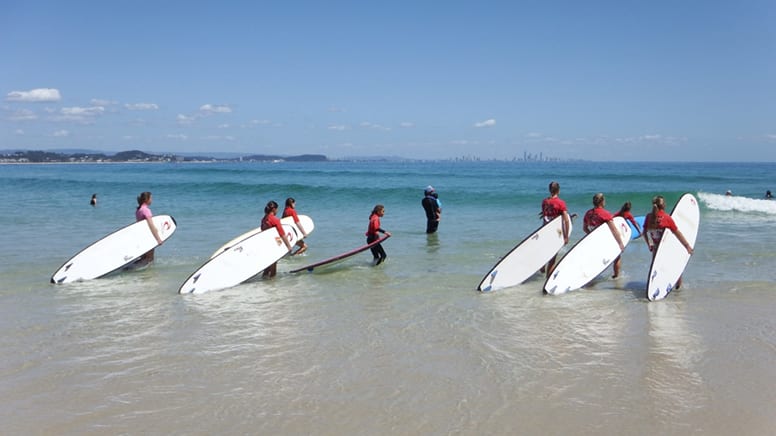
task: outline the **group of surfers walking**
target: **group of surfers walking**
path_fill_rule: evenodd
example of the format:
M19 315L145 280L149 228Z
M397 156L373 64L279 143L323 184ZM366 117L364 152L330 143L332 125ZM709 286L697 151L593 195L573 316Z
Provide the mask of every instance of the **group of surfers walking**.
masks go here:
M660 194L652 198L652 211L646 215L643 230L631 212L631 201L625 202L619 211L613 214L605 209L605 197L603 193L596 193L592 200L593 207L586 212L583 219L583 231L588 234L601 225L606 224L610 229L621 250L625 249L625 243L622 239L613 221L615 217L619 216L631 222L642 235L654 257L665 230L670 229L691 255L694 250L679 229L671 216L665 210L665 200ZM571 217L564 201L559 197L560 191L560 184L553 180L549 185L550 196L542 200L542 216L545 223L559 216L563 216L563 234L564 244L568 244ZM617 278L620 272L621 264L621 256L618 256L613 263L613 278ZM548 278L554 269L557 255L554 255L544 269ZM677 288L681 286L681 277L676 285Z
M625 202L617 213L612 214L605 209L606 201L603 193L596 193L592 199L593 207L586 212L583 219L583 231L587 234L605 223L610 229L621 250L626 247L612 220L618 215L631 222L642 235L654 257L665 230L670 228L691 255L693 250L671 216L665 212L665 199L659 194L652 199L652 211L646 215L643 230L631 212L631 202ZM559 216L563 217L563 235L564 245L568 243L572 217L569 213L565 201L560 198L560 184L553 180L548 187L550 196L542 200L541 213L543 220L547 223ZM370 249L374 259L374 265L378 265L385 261L387 254L379 241L381 233L390 237L390 233L382 228L380 219L385 215L385 206L377 203L370 214L369 222L365 236L367 244L372 244ZM287 248L293 257L304 252L308 249L303 237L296 244L298 250L294 251L280 220L276 215L280 205L274 201L269 201L264 208L264 215L261 221L261 231L275 227ZM431 234L437 231L441 217L441 203L435 190L431 185L424 190L424 196L421 202L427 218L426 234ZM152 214L149 207L152 202L151 192L142 192L137 199L136 221L145 220L160 246L163 242L152 220ZM286 199L282 217L292 217L296 225L306 238L307 234L300 221L295 208L295 199L290 197ZM556 265L557 254L551 258L543 269L548 278ZM278 263L274 263L263 271L262 276L266 278L275 277ZM618 256L613 263L613 279L620 275L621 256ZM146 262L153 262L154 250L151 250L140 259ZM676 286L681 285L681 277Z

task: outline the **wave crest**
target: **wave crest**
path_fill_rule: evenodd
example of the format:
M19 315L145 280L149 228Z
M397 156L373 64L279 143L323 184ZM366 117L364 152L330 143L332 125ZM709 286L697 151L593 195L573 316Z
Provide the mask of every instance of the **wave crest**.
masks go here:
M710 210L727 211L753 212L776 215L776 200L764 199L756 199L739 196L730 196L703 192L699 192L698 196L701 202Z

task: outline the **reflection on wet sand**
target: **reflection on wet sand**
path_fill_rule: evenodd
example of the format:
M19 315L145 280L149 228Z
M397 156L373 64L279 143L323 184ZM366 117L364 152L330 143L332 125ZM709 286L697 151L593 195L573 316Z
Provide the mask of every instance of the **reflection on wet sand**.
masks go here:
M645 384L648 405L653 409L652 415L658 417L678 419L684 415L703 408L709 398L699 367L702 356L707 352L701 339L688 324L685 301L664 301L646 304L649 340L645 368Z

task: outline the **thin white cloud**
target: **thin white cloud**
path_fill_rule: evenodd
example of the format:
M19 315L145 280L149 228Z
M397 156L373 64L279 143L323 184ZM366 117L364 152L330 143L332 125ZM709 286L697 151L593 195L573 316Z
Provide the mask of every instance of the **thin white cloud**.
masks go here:
M475 127L479 128L492 127L496 125L496 120L494 119L489 119L487 120L475 123L474 126Z
M776 134L769 134L765 135L766 140L772 141L776 141Z
M118 104L118 103L119 102L110 100L102 99L91 99L89 103L93 106L101 106L105 107L106 106L110 106Z
M125 104L124 107L129 110L135 111L158 110L159 108L158 104L152 103L135 103L133 104Z
M60 130L53 132L52 136L57 137L68 137L70 134L71 133L67 130L61 129L63 130Z
M145 119L140 118L136 118L129 120L127 123L133 126L144 126L148 124L148 123Z
M363 122L359 124L361 127L378 130L388 131L392 130L388 127L387 127L377 124L369 122Z
M187 135L181 134L168 134L167 137L169 139L181 140L185 140L188 138Z
M343 131L348 130L351 128L349 126L343 125L331 125L327 127L328 130L339 131Z
M201 106L197 112L191 115L178 114L176 118L178 124L183 125L189 125L201 118L208 117L215 114L222 114L231 113L232 109L228 106L224 105L216 105L206 104ZM158 110L158 107L153 108Z
M250 121L246 124L239 125L242 128L251 128L257 126L283 127L283 123L265 119L255 119Z
M225 113L231 113L232 109L226 105L216 105L207 104L200 106L199 111L204 114Z
M452 145L461 145L476 146L491 143L492 145L492 142L488 142L484 143L480 141L476 140L458 139L460 140L452 140L448 142Z
M608 138L609 137L595 138L599 143L608 144L612 143L641 145L644 144L655 144L673 146L686 142L686 138L662 135L660 134L646 134L641 136Z
M58 114L53 117L53 120L57 121L74 122L78 122L88 124L93 123L95 119L104 113L105 111L104 107L100 106L93 106L89 107L66 107L59 110Z
M37 119L39 117L33 111L26 109L21 109L11 113L7 118L11 121L28 121Z
M95 116L100 115L105 111L104 107L98 106L94 106L90 107L66 107L61 109L60 112L63 115L77 117L91 117Z
M399 125L400 127L405 128L411 128L415 127L415 124L411 122L401 122Z
M176 118L178 124L184 125L188 125L193 123L196 118L195 116L187 116L182 114L178 114Z
M25 134L24 130L20 129L16 129L14 133L17 135L21 135L19 136L25 135Z
M668 136L659 134L647 134L635 136L612 137L605 135L601 135L588 137L564 138L535 133L527 134L525 143L540 144L553 144L557 145L609 147L613 145L630 146L634 146L639 147L648 144L666 146L677 146L687 142L687 138L681 137Z
M223 140L230 141L235 141L236 137L229 135L223 136L215 135L211 135L206 137L206 139L210 140L219 141L225 141Z
M61 95L58 89L50 88L39 88L26 91L13 91L7 94L6 99L7 101L22 102L56 102L61 100Z

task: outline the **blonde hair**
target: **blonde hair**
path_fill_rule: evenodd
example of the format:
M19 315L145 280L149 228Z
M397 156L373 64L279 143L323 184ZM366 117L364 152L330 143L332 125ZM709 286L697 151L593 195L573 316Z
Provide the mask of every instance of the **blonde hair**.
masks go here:
M592 201L594 206L598 207L598 206L602 205L605 199L603 193L598 193L593 196L593 200Z
M652 204L652 212L650 216L649 227L651 228L655 228L657 224L656 223L656 217L659 210L665 210L665 199L660 195L656 195L658 196L653 197Z

